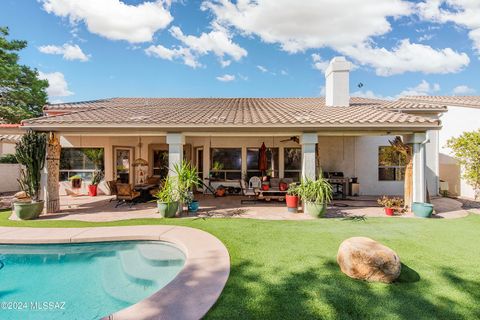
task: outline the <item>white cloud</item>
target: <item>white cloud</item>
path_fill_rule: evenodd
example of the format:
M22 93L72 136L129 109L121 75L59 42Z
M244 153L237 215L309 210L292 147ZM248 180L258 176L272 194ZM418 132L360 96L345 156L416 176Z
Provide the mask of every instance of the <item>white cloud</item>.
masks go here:
M391 100L395 100L405 96L419 96L430 95L441 90L440 86L437 82L432 84L423 79L418 85L408 88L393 96L386 96L376 93L371 90L367 90L365 91L361 90L351 93L351 96L355 97L359 97L373 99Z
M425 80L421 80L423 81L417 85L418 86L408 88L399 93L395 98L399 98L405 96L419 96L428 95L432 93L440 91L440 85L437 83L431 84Z
M86 55L78 45L72 45L67 43L62 46L48 45L38 47L39 51L46 54L55 54L62 55L64 60L78 60L84 62L88 61L91 55Z
M469 30L469 36L473 43L474 47L480 55L480 1L474 0L425 0L417 5L422 18L433 22L442 23L452 22Z
M289 74L288 73L286 70L282 70L281 69L280 74L285 76Z
M195 56L189 48L180 47L171 49L165 47L161 45L156 46L152 45L144 50L147 55L172 61L175 59L181 59L185 65L189 66L195 69L202 66L197 60Z
M48 88L46 90L49 97L64 97L73 95L74 93L69 90L68 85L62 72L57 72L47 73L39 72L39 78L42 79L48 80L49 84Z
M387 76L409 72L422 72L428 74L438 74L455 73L461 71L469 64L470 60L467 54L463 53L459 53L449 48L438 50L426 45L411 43L408 39L400 40L399 45L391 50L384 48L376 48L369 45L361 45L342 48L342 52L357 60L362 65L367 65L372 67L376 70L376 74L382 76Z
M393 29L389 20L412 15L416 8L412 1L398 0L344 0L340 1L322 0L306 0L298 1L293 5L291 0L206 0L202 4L202 10L210 10L215 16L215 23L238 30L242 34L248 36L257 36L266 43L279 44L282 50L292 53L301 52L306 50L327 47L353 58L361 64L375 68L377 73L385 76L407 72L442 73L458 72L469 63L468 55L459 53L449 48L437 49L419 44L412 43L407 39L394 48L379 48L373 43L374 38L388 33ZM424 63L425 56L433 58L433 63ZM316 66L321 70L326 66L320 63ZM420 54L419 58L412 62L416 54ZM476 36L480 39L480 32Z
M222 82L230 82L235 80L235 75L225 74L226 75L216 77L216 79Z
M226 54L238 62L243 57L247 56L247 51L232 41L231 36L225 29L219 27L215 30L208 33L203 33L198 37L190 35L184 35L180 28L175 26L170 29L172 36L179 40L191 50L196 52L201 55L204 55L212 52L217 56L223 58Z
M326 70L329 64L329 61L327 61L323 60L319 54L314 53L311 56L313 63L313 67L323 73L325 73Z
M58 16L68 18L73 25L75 25L80 22L84 22L89 31L112 40L125 40L132 43L145 42L151 41L155 32L164 29L170 24L173 19L169 11L170 0L159 0L152 2L146 2L136 5L130 5L118 0L43 0L43 7L48 13L52 13Z
M453 94L456 95L466 95L474 93L476 90L467 86L468 85L459 85L453 89Z
M247 81L249 79L248 76L243 75L239 73L238 75L241 80Z
M387 17L398 17L412 14L412 6L410 2L401 0L370 0L356 1L306 0L298 1L293 5L291 0L243 0L235 2L224 0L208 0L203 3L202 8L210 10L215 14L217 23L234 27L248 35L257 35L266 43L279 43L283 50L290 52L303 51L310 48L331 47L340 47L364 42L373 36L385 34L392 29ZM361 23L358 22L361 16Z
M257 65L257 69L264 73L268 72L268 69L265 67L261 65Z
M227 56L236 61L247 55L247 51L231 40L232 35L225 29L219 26L214 30L208 33L203 33L198 37L184 34L179 27L173 26L170 30L171 35L180 41L183 45L177 47L172 49L167 48L161 45L151 46L145 50L147 54L153 55L160 58L171 60L178 58L183 59L185 64L194 68L201 66L201 64L198 60L200 56L213 53L217 56L222 67L226 67L230 65L232 61L224 58Z

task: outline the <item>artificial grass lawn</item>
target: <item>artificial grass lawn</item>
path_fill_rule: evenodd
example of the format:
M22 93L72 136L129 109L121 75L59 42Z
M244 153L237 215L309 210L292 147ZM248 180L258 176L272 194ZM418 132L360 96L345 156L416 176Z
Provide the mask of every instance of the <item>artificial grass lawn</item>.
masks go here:
M322 219L315 221L265 221L245 219L168 219L162 220L144 219L105 223L96 223L65 221L8 221L9 212L0 213L0 225L7 226L52 227L79 227L152 224L174 224L202 229L218 237L227 247L231 256L231 275L219 300L207 315L207 319L441 319L480 319L480 215L474 215L454 220L434 219L373 218L364 221L357 221L334 219ZM367 236L386 244L398 253L404 265L399 282L390 285L364 282L350 279L340 272L335 260L338 247L343 240L352 236Z

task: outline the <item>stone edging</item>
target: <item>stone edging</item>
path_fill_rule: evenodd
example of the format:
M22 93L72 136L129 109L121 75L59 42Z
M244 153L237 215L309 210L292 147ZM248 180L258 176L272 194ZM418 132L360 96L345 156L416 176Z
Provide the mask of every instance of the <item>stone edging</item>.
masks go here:
M166 286L149 297L131 306L121 310L104 319L130 319L134 320L149 319L201 319L218 299L228 278L230 270L230 259L227 249L220 240L208 233L194 228L175 226L129 226L125 227L62 228L22 228L0 227L0 244L30 244L63 243L97 242L131 240L158 240L165 241L175 244L183 250L186 256L185 265L178 275Z

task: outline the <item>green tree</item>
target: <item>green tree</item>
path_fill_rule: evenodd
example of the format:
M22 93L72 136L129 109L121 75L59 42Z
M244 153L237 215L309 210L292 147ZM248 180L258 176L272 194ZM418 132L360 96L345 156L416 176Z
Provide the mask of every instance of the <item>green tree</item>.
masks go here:
M480 129L472 132L464 132L461 136L448 140L447 145L453 152L454 157L457 159L462 166L463 170L463 178L474 188L476 200L480 197Z
M42 113L42 107L46 104L47 100L46 88L48 87L48 81L39 79L38 71L27 66L19 64L19 57L18 52L27 46L27 42L20 40L8 40L9 30L7 27L0 27L0 121L4 121L10 123L18 123L23 119L40 116Z

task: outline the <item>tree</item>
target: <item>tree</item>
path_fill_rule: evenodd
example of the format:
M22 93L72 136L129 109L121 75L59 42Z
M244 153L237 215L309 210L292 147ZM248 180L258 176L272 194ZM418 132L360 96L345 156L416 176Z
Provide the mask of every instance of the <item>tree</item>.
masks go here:
M404 206L409 207L412 201L413 185L413 159L412 148L408 145L403 142L401 138L397 136L393 141L389 141L394 150L398 152L404 156L406 165L405 170L404 193Z
M47 102L47 96L46 89L48 86L48 81L39 79L38 71L27 66L19 64L19 57L18 52L27 46L27 42L20 40L8 40L9 30L7 27L0 27L0 121L11 123L18 123L22 120L28 118L41 116L43 107Z
M472 132L465 132L461 135L459 137L453 138L447 141L447 145L452 151L454 156L459 162L463 169L462 177L474 188L475 194L475 199L480 198L480 129Z

